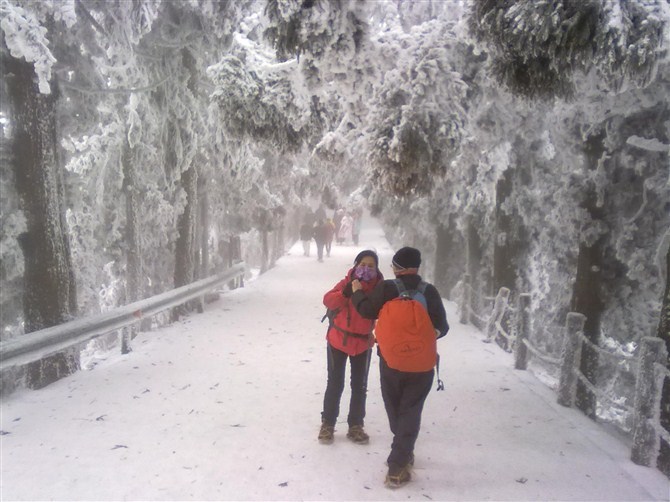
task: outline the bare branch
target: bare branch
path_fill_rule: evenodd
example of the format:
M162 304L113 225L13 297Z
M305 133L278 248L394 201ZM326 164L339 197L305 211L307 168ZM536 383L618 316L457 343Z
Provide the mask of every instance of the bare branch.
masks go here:
M135 88L104 89L85 89L75 85L63 81L59 82L60 85L69 89L86 94L126 94L150 91L162 85L172 77L166 77L161 80L153 84L147 86Z
M76 0L76 4L77 8L81 11L84 16L93 26L97 31L109 37L109 33L99 24L82 3L81 0Z

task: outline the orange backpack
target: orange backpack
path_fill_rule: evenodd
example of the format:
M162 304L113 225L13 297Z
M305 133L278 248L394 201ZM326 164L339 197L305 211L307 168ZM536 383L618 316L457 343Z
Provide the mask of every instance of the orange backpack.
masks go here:
M416 290L407 290L400 279L393 280L399 292L399 296L385 303L379 314L375 333L380 352L389 367L403 372L423 372L430 371L437 363L436 332L427 310L426 300L424 294L427 284L422 280Z

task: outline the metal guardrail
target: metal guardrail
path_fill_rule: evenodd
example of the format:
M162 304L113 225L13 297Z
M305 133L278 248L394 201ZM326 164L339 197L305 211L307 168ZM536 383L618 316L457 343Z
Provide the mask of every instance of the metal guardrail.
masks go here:
M166 292L104 313L75 320L0 342L0 372L12 366L18 366L30 363L105 334L134 325L146 318L199 297L234 278L244 274L246 266L243 261L221 273Z

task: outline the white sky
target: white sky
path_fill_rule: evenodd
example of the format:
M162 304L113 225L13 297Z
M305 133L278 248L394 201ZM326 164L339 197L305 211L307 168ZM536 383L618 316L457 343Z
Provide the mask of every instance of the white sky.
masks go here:
M577 411L556 405L556 394L528 373L514 370L512 356L491 345L481 343L483 335L472 327L459 324L455 305L446 302L451 330L438 344L442 356L441 373L447 390L429 394L416 450L414 480L395 492L383 486L391 437L380 394L377 355L372 358L366 424L371 444L360 446L345 438L349 390L345 390L334 445L320 445L317 440L326 374L322 295L343 277L358 251L369 246L379 250L382 271L389 277L392 252L375 220L365 219L360 246L334 246L332 256L321 263L303 256L300 242L272 270L207 306L205 314L195 314L169 327L137 336L131 355L109 354L91 371L82 371L38 391L19 391L1 402L1 501L18 500L510 500L621 501L670 499L670 482L656 469L637 466L629 460L630 445Z

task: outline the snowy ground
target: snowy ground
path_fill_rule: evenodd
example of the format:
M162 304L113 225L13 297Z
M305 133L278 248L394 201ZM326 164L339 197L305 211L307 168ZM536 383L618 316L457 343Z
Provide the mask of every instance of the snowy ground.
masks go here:
M380 252L382 271L389 277L391 250L374 219L365 220L360 247L338 246L324 264L303 256L299 242L274 268L242 289L225 293L220 300L207 306L205 314L195 315L167 328L140 334L134 341L131 355L112 354L91 371L83 371L39 391L22 391L5 398L1 405L1 500L524 500L599 501L669 500L670 482L658 471L631 463L629 445L576 411L557 406L555 394L527 372L514 371L511 355L480 341L483 335L472 327L459 324L454 304L446 304L452 331L439 344L446 391L429 395L417 448L413 483L394 492L384 488L385 462L391 439L379 391L376 355L371 368L366 428L372 437L369 446L354 445L345 438L346 422L339 422L334 445L321 445L316 441L326 374L322 295L342 277L359 249L372 246ZM349 393L345 391L340 419L345 420Z

